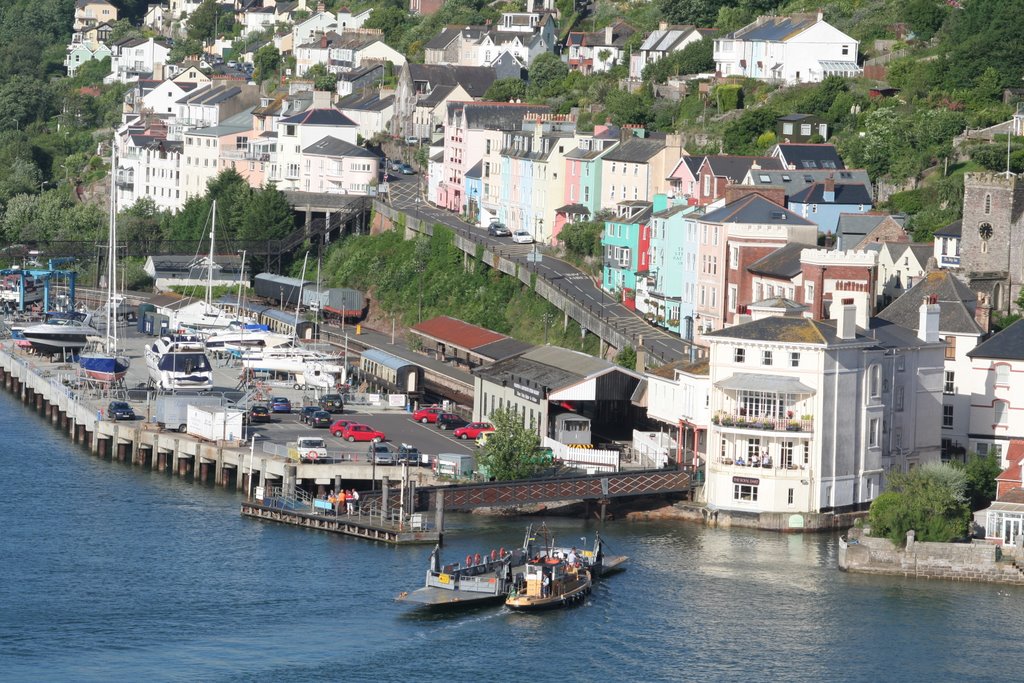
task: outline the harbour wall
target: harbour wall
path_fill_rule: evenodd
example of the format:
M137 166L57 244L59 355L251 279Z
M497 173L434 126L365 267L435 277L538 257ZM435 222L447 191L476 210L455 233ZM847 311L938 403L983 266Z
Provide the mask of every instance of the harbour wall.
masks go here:
M914 531L908 531L906 547L902 549L888 539L870 537L863 529L852 528L846 537L841 539L838 555L838 565L841 570L869 574L892 575L917 578L1019 585L1024 586L1024 574L1017 560L1003 557L998 545L983 542L957 543L916 542Z
M627 517L635 519L679 519L702 524L715 528L743 528L790 533L806 533L829 532L838 529L845 529L852 525L856 519L866 516L865 512L785 513L751 513L710 508L699 503L681 502L656 510L631 512Z

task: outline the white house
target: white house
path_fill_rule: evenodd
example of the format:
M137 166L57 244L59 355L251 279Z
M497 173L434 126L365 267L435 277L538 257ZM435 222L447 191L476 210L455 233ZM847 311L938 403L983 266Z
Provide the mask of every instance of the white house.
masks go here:
M205 194L207 190L207 183L230 163L224 152L248 150L249 135L252 131L252 107L225 119L218 125L193 129L185 132L183 151L184 162L181 167L181 194L184 199Z
M115 174L115 189L118 206L126 209L145 197L151 199L159 210L178 211L184 203L185 196L182 190L181 163L183 146L181 141L170 141L146 131L139 132L129 129L124 136L118 136L118 148L117 170Z
M293 48L302 45L312 42L320 35L336 29L337 25L337 19L335 15L327 12L316 12L304 20L296 23L292 28L291 32Z
M1024 375L1024 320L1016 322L988 339L967 353L971 363L971 370L961 391L971 399L968 450L984 455L995 453L1001 457L1003 466L1007 466L1006 455L1011 441L1024 439L1024 392L1020 391L1021 379Z
M277 20L274 6L251 7L242 14L242 38L245 38L254 33L260 32L274 26Z
M722 76L737 76L790 84L819 82L829 75L856 76L861 73L858 63L859 42L824 21L820 11L816 14L795 14L787 16L760 16L753 23L715 40L713 54L717 73Z
M939 432L943 344L938 335L939 306L927 305L920 307L920 335L897 325L882 324L867 330L855 326L856 306L846 303L833 307L838 319L824 322L796 316L772 316L708 333L712 415L708 438L708 460L704 496L710 509L746 513L789 513L788 529L805 525L800 515L832 511L864 509L884 489L887 473L939 460Z
M366 149L328 135L303 150L303 162L301 166L299 188L306 192L366 195L376 184L380 170L380 162L378 157Z
M105 83L121 82L126 83L138 80L142 76L147 76L154 73L158 66L166 64L170 50L169 46L161 39L129 37L111 43L111 73L103 79Z
M368 7L360 12L354 13L346 7L341 7L337 13L337 27L340 32L351 29L357 29L362 28L364 24L369 18L372 12L372 7Z
M390 95L382 98L376 90L370 90L366 94L356 93L339 101L336 108L357 124L357 134L364 139L369 139L378 133L386 133L391 119L394 113L394 97Z
M902 242L883 242L879 251L876 290L876 296L879 308L883 308L912 288L925 274L928 260L932 254L933 248L931 244L921 244Z
M372 63L379 64L390 62L398 66L404 65L406 60L404 55L387 45L384 41L382 32L378 29L356 29L338 33L331 31L319 35L311 42L295 47L296 69L298 73L303 74L316 64L323 64L331 73L343 73Z
M703 359L695 361L680 361L668 364L647 372L645 398L648 418L663 424L672 437L676 462L683 466L701 466L707 461L706 440L710 419L709 405L711 388L708 361Z
M303 151L326 137L331 137L353 145L357 143L357 124L336 109L330 108L312 108L301 113L281 119L277 124L278 140L276 157L272 157L270 179L279 183L280 189L302 189L303 179L304 158Z
M962 235L962 221L958 220L949 225L935 231L933 245L934 250L933 255L936 260L937 265L941 268L959 269L960 263L960 246Z
M670 54L680 51L690 44L701 40L707 35L713 35L716 31L712 29L699 29L691 25L670 25L663 21L657 30L652 31L645 39L637 52L630 57L630 79L638 80L642 78L643 69L648 65L658 61Z
M211 273L209 256L175 255L155 255L147 257L143 270L154 279L154 285L157 291L167 291L174 286L201 286L206 284ZM240 280L247 281L248 277L242 270L241 256L233 255L215 255L213 260L212 279L216 285L237 284Z

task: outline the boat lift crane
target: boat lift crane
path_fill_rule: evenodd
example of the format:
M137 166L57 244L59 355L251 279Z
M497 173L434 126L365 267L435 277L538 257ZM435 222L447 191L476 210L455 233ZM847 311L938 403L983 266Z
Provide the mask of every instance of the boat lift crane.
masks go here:
M28 275L43 283L43 311L51 311L51 283L55 281L66 280L68 284L68 299L69 305L73 310L75 302L75 294L77 271L54 268L56 266L75 261L70 257L49 259L48 269L22 268L14 268L0 269L0 276L19 275L17 311L22 312L26 311L25 298L25 280Z

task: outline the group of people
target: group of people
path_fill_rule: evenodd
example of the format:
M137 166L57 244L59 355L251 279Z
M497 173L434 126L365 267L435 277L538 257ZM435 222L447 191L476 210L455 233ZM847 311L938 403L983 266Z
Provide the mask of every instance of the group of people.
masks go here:
M754 467L772 468L772 459L766 450L762 450L761 454L755 453L751 454L749 462L745 461L743 457L741 456L737 459L736 464Z
M332 490L329 494L324 494L325 499L333 505L335 510L340 513L354 514L357 510L359 498L359 493L354 489L348 490L342 489L336 492Z

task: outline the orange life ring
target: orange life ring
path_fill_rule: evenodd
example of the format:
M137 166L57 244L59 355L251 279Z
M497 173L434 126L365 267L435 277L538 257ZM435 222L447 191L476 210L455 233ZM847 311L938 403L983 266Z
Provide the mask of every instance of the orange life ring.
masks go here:
M318 458L318 454L315 450L311 450L306 453L306 457L310 459L315 460Z
M471 555L467 555L465 561L465 566L470 567L468 566L472 566L472 559L473 559Z

